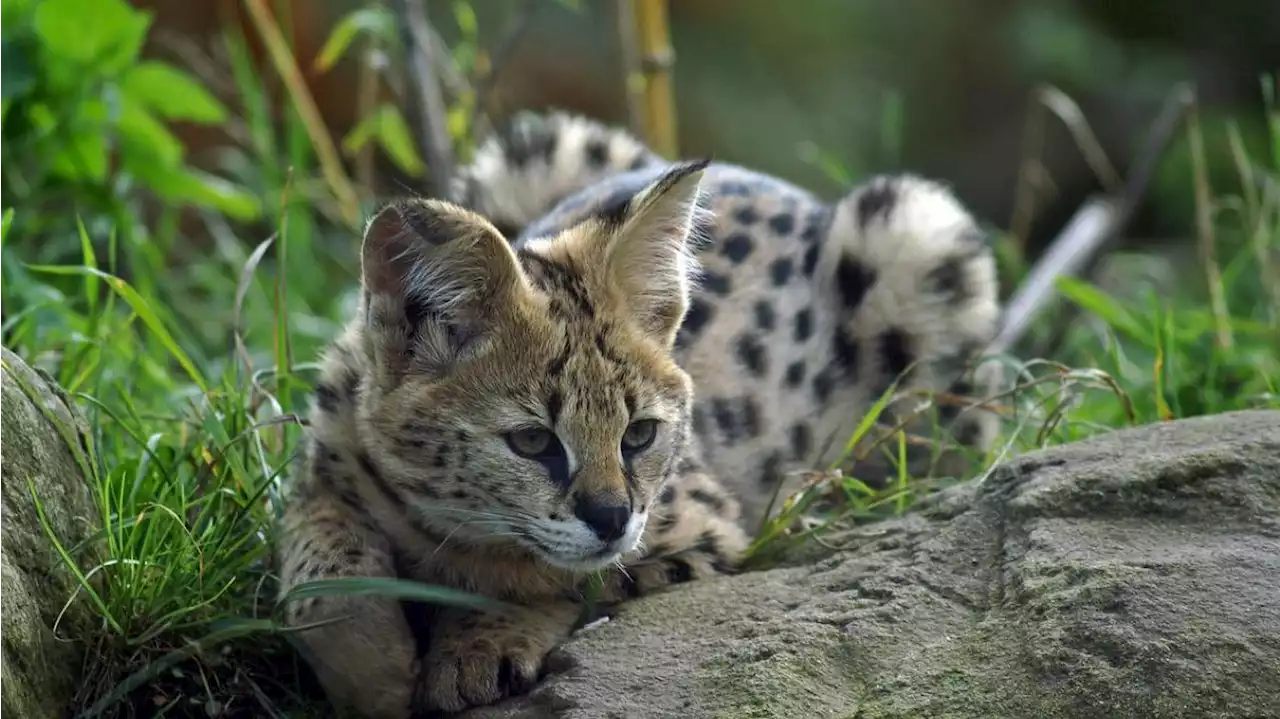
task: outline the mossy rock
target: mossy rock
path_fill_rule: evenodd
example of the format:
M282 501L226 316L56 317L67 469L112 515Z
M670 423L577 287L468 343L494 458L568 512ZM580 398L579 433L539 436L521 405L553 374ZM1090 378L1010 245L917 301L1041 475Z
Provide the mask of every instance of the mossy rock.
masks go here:
M2 403L0 409L3 509L2 540L0 544L3 584L0 596L0 632L3 638L0 684L0 714L11 717L62 717L68 710L82 664L84 631L91 626L86 603L77 601L62 612L78 586L72 573L67 570L49 536L49 531L68 549L96 530L94 505L81 468L86 427L64 392L6 348L3 352ZM35 499L39 502L48 530L42 525Z
M1083 442L1029 454L1008 462L985 480L940 492L904 518L859 528L847 550L807 564L694 583L626 605L610 622L577 635L555 658L553 675L531 695L471 713L470 719L557 717L588 719L828 717L846 719L1069 717L1275 717L1280 697L1280 412L1254 410L1118 431Z

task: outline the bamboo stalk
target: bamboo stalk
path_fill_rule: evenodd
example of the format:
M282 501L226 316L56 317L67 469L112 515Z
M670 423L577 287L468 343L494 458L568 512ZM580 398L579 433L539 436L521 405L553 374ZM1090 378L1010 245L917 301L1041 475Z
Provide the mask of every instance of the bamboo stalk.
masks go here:
M354 228L359 226L359 202L354 189L342 166L339 154L285 39L264 0L244 0L255 27L264 42L277 72L284 83L303 123L317 156L323 175L337 202L344 222Z
M635 27L639 40L640 70L644 80L642 95L645 139L656 152L669 158L678 157L674 102L672 89L671 68L674 63L674 52L670 44L667 0L634 0Z

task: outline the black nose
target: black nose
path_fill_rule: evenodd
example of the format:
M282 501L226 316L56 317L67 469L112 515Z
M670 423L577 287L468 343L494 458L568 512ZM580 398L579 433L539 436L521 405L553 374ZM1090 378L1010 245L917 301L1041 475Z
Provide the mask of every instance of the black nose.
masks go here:
M621 537L625 534L627 524L631 514L631 510L627 505L604 503L591 500L579 495L574 508L575 515L589 526L602 541L611 542Z

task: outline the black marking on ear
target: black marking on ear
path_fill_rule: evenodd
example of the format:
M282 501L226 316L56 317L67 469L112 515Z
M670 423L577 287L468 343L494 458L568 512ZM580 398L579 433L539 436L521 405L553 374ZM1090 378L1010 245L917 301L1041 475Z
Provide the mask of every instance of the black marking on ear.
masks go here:
M332 414L337 412L339 399L337 390L332 386L327 383L322 381L315 386L315 394L318 407L324 412Z
M626 221L632 210L631 206L636 194L636 190L630 187L624 187L614 191L598 205L593 214L600 221L609 228L618 228Z
M856 309L860 305L877 278L877 273L846 252L841 257L838 263L836 273L836 286L845 309L850 310Z

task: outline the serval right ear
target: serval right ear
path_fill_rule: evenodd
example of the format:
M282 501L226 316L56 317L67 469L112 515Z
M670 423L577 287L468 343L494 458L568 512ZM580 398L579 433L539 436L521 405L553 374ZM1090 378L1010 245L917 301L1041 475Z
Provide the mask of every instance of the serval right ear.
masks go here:
M528 288L507 240L483 217L450 203L437 200L411 200L386 205L369 223L362 245L362 280L365 302L365 329L379 375L393 384L408 372L443 373L481 348L498 312Z

